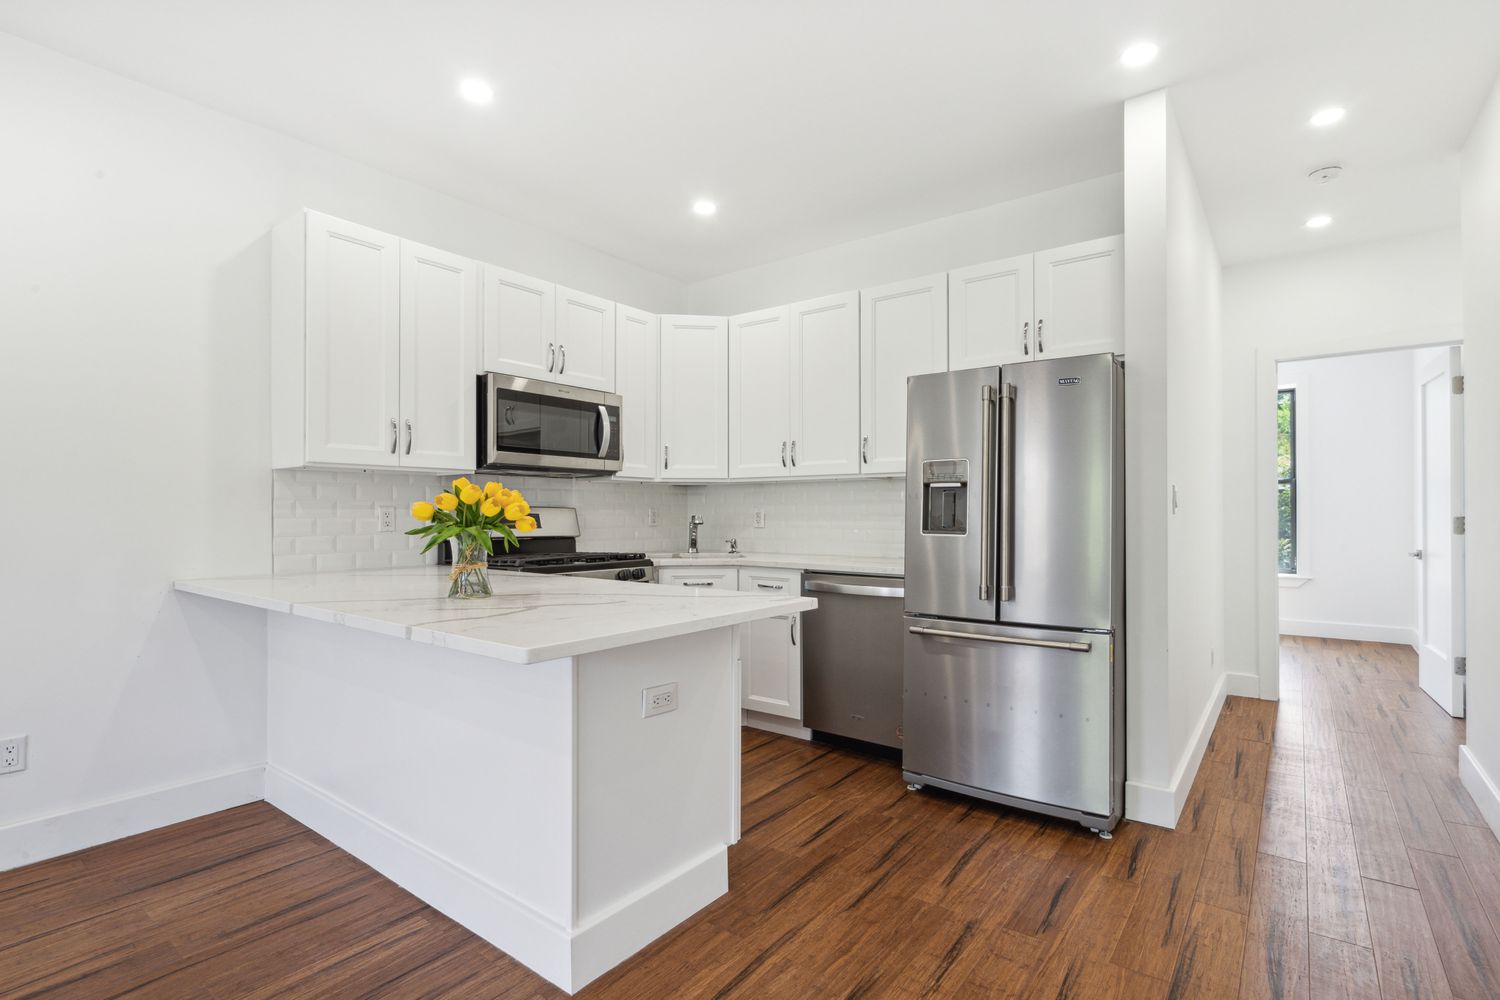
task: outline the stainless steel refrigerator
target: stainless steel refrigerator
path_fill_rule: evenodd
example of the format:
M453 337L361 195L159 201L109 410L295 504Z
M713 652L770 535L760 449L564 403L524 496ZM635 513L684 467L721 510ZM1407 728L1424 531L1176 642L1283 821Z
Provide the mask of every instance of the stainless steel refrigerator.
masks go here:
M931 785L1080 822L1106 836L1122 815L1124 760L1123 366L1113 354L1102 354L912 377L908 385L904 626L903 773L912 787Z

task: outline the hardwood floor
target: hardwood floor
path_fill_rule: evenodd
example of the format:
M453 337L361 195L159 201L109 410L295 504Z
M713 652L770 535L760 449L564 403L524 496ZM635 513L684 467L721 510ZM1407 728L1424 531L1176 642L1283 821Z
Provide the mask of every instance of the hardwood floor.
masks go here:
M744 839L731 852L731 893L579 993L584 998L1145 998L1497 997L1500 988L1500 847L1457 780L1456 750L1464 730L1415 689L1415 657L1403 647L1290 638L1283 643L1283 703L1228 700L1177 831L1124 823L1108 843L1079 828L936 792L907 793L893 764L749 730L744 735ZM564 994L275 809L261 802L0 875L0 997L400 997L553 998Z

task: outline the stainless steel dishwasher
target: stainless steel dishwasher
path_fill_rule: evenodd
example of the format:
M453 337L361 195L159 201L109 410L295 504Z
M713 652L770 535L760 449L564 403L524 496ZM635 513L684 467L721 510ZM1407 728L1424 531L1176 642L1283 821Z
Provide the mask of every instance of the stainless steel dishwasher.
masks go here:
M904 582L902 577L844 574L804 573L803 594L818 599L818 609L802 614L803 650L803 725L815 732L900 749L901 743L904 632L903 617Z

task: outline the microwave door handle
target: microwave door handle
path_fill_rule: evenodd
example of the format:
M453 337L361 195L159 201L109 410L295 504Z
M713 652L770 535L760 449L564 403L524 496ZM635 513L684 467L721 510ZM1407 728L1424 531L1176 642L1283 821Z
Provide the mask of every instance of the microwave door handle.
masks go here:
M600 460L607 458L611 442L612 432L608 409L605 404L598 404L598 410L602 428L601 435L601 442L597 456Z
M980 467L981 489L981 506L979 532L980 562L979 601L990 602L994 578L994 565L992 529L994 518L994 477L991 465L994 448L995 402L995 387L986 383L981 387L982 425Z
M1014 558L1015 524L1015 484L1016 386L1008 382L1001 387L1000 410L1000 476L1001 480L1000 543L1000 577L998 598L1001 603L1015 601Z

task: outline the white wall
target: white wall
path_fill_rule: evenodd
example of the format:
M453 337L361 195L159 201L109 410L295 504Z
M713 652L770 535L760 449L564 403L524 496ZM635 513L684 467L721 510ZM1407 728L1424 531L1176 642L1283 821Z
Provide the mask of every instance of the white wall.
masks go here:
M8 532L0 589L8 626L0 701L0 735L30 734L30 768L0 779L0 843L9 824L258 765L264 758L264 634L250 619L168 591L173 578L270 571L272 564L272 494L268 418L269 229L304 205L651 309L675 309L682 290L676 282L304 144L0 34L0 117L14 148L0 160L0 312L4 325L4 356L0 366L0 424L8 429L3 513Z
M1298 515L1298 573L1281 581L1279 612L1281 633L1412 644L1416 613L1416 571L1411 556L1415 519L1415 363L1420 351L1389 351L1279 364L1278 384L1296 387L1296 448Z
M1443 231L1225 268L1223 282L1223 491L1225 654L1230 671L1260 675L1262 696L1275 697L1278 665L1278 598L1274 545L1274 396L1277 361L1383 350L1459 341L1463 333L1457 233Z
M1469 723L1460 772L1493 829L1500 833L1500 800L1494 782L1500 779L1500 615L1500 487L1500 449L1496 445L1495 429L1500 426L1500 269L1500 84L1498 80L1464 148L1462 172L1462 251L1465 332L1464 361L1466 372L1466 451L1468 659L1467 700Z
M1122 177L1115 174L950 216L693 283L686 290L688 311L712 314L731 314L780 305L824 295L916 277L978 263L1120 233L1123 228Z

